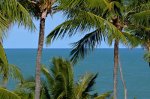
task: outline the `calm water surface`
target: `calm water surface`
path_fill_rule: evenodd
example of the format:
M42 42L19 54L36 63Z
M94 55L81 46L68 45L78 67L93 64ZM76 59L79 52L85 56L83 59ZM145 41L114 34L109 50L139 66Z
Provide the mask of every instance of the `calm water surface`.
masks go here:
M150 69L147 63L144 62L143 57L144 51L141 49L136 49L132 50L126 49L120 49L120 59L123 70L124 75L127 85L128 91L128 95L129 99L134 99L132 98L137 97L137 99L150 99ZM96 80L96 84L94 88L96 92L101 93L114 90L113 89L113 49L96 49L95 51L91 53L83 60L78 63L74 68L75 78L76 80L83 74L87 72L95 73L99 74L97 79ZM21 70L25 78L27 78L30 76L34 76L35 70L36 50L37 49L6 49L7 56L9 61L9 63L17 65ZM69 58L69 55L70 49L44 49L43 52L43 56L42 63L48 65L49 65L52 58L52 57L57 56L66 57L64 58ZM119 99L123 99L123 88L120 79L118 79L119 81L119 86L118 88L119 94L118 93ZM16 82L12 81L8 84L9 89L14 89L15 85Z

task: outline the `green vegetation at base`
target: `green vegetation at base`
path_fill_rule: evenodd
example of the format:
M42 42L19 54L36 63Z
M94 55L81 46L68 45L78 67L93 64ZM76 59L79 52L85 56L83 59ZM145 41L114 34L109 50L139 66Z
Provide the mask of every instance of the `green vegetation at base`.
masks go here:
M40 99L106 99L109 97L111 97L112 92L107 92L103 94L100 94L100 95L94 91L93 87L95 83L95 79L96 79L98 75L97 74L87 73L80 77L80 79L76 82L74 79L73 67L70 62L62 58L53 58L52 63L49 69L47 67L43 66L42 67L42 73L44 76L41 86L41 94ZM13 97L17 97L16 99L34 99L35 82L34 78L30 78L32 79L25 80L21 83L19 83L19 84L15 90L11 92L5 89L4 91L0 91L0 97L2 99L5 95L9 93L10 95L6 96L9 97L12 95L14 95L12 98L6 98L9 99L14 99Z

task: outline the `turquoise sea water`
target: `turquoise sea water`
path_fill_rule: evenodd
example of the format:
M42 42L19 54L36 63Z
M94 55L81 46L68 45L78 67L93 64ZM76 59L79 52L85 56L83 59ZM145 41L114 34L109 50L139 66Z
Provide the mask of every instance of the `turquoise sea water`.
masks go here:
M128 94L128 99L132 99L137 96L137 99L150 99L150 69L147 63L144 62L143 57L143 53L144 53L143 49L131 49L133 50L125 49L120 49L120 58L123 69L124 76L127 84ZM101 93L114 90L113 89L113 49L96 49L96 50L88 55L85 59L81 61L74 67L75 79L79 78L82 74L87 73L85 72L97 73L99 74L97 79L96 80L96 84L94 88L96 92ZM9 61L9 63L17 65L21 70L26 79L30 76L34 76L35 70L36 50L37 49L6 49L6 53ZM69 58L69 55L70 49L44 49L43 52L43 56L42 63L47 65L51 63L50 62L51 58L55 56L59 56L67 58ZM119 84L118 89L118 93L119 99L123 99L123 89L122 84L118 76ZM8 85L9 89L13 89L15 86L15 82L11 81Z

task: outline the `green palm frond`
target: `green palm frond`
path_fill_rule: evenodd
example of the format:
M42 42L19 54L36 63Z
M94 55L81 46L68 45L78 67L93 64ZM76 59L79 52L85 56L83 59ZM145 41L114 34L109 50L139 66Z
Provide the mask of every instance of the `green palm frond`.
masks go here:
M42 67L42 71L47 81L47 86L49 87L49 91L52 95L54 99L60 98L61 99L61 97L68 97L66 98L70 99L72 98L73 86L73 72L72 67L70 62L61 58L53 58L51 67L51 71L50 73L46 67Z
M83 58L84 58L84 57L88 52L88 50L93 50L97 45L101 43L102 39L105 37L103 32L102 34L100 30L96 30L92 32L87 34L81 39L77 42L75 43L73 43L74 48L73 49L70 54L72 56L71 59L72 62L75 63L79 60Z
M15 91L15 92L20 98L21 99L34 99L34 93L32 92L28 92L21 90L19 91Z
M146 52L144 55L144 60L149 63L149 67L150 65L150 52Z
M58 97L64 93L65 91L65 96L63 97L68 97L68 99L72 97L72 94L68 94L73 92L73 74L72 67L69 61L67 61L61 58L54 58L53 60L53 64L54 68L52 68L53 74L55 78L56 82L55 80L56 87L55 85L54 90L55 96L53 97Z
M91 73L86 73L85 75L81 77L81 78L77 84L75 88L75 95L77 99L82 97L83 98L87 96L85 95L88 95L91 90L92 92L92 88L95 82L96 76L97 78L97 75L89 74Z
M142 11L138 13L133 14L131 18L131 22L135 22L133 23L140 25L149 26L150 24L149 25L150 17L150 10L144 10L146 11Z
M124 42L126 42L126 40L124 36L123 36L121 31L116 28L113 24L101 17L94 14L90 12L82 11L78 11L77 15L75 15L76 17L75 19L69 20L56 27L47 37L47 43L49 43L56 38L60 37L61 38L62 38L67 35L71 36L77 32L77 30L80 31L86 31L94 28L102 30L101 31L101 33L106 33L104 32L109 33L106 35L113 37L113 39L119 39L123 41Z
M43 65L42 68L42 72L46 78L48 83L49 83L50 86L48 87L53 87L51 85L55 84L54 83L54 79L47 68Z
M22 99L16 94L15 93L3 88L0 88L0 99Z
M132 47L133 48L138 46L143 43L143 42L140 38L135 36L134 34L126 32L123 32L123 34L124 34L126 38L128 43L126 44L125 45L125 46Z
M34 96L35 84L34 78L30 78L26 80L24 80L20 83L18 85L14 92L19 96L22 98L20 99L34 99Z
M93 98L96 99L106 99L110 97L112 93L112 91L108 92L107 92Z
M17 66L10 64L6 65L3 65L3 67L1 71L1 73L3 76L3 83L5 88L6 86L6 85L8 81L9 77L10 78L17 80L21 82L23 81L23 76L20 70Z
M0 43L0 64L8 65L8 62L7 57L5 53L4 49L1 42ZM1 66L1 68L2 68L2 67Z
M25 81L19 85L17 89L23 89L27 90L31 92L34 91L35 87L34 89L35 85L35 83L31 81Z
M7 57L5 53L4 49L0 41L0 73L2 76L4 86L7 87L5 85L8 79L9 75L9 67Z
M26 27L30 27L28 28L33 29L34 27L34 25L30 16L27 10L16 0L10 0L12 1L8 0L3 0L1 1L0 2L0 7L1 11L0 9L2 15L6 17L10 22L18 22L20 24L25 26Z
M9 22L0 12L0 24L1 22L0 27L0 42L1 40L2 39L4 35L2 34L8 29L9 23Z
M49 89L49 88L44 82L42 85L41 94L40 98L43 99L52 99L51 96Z
M12 79L16 79L22 81L23 81L23 76L20 69L16 66L11 64L9 64L9 77L14 78Z
M133 25L130 25L124 30L130 33L124 33L127 38L128 40L129 38L128 42L130 42L128 44L132 47L136 47L140 45L144 46L142 47L147 47L145 45L149 44L149 43L150 32L149 27L146 27L142 25L138 25L134 24L136 25L132 24Z
M11 25L11 24L16 23L18 23L19 27L21 25L25 26L25 28L29 28L30 30L34 30L35 28L35 27L29 13L28 12L17 0L1 0L0 3L0 23L1 21L0 28L0 39L2 39L8 29Z
M64 38L62 37L67 36L67 33L70 37L71 36L75 33L76 33L77 29L81 27L78 26L73 24L80 24L80 20L76 19L73 20L70 20L66 21L58 26L50 33L49 34L47 37L46 42L46 44L49 44L56 39L60 37L60 38Z

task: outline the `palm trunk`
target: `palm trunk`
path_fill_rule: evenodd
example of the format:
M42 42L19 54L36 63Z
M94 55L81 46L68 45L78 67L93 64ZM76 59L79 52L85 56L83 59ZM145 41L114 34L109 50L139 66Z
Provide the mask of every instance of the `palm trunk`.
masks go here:
M45 21L47 13L47 10L43 11L41 16L40 23L40 28L39 37L38 48L36 62L36 76L35 74L36 78L35 81L36 79L35 83L36 81L35 92L35 99L40 99L40 91L41 83L40 85L41 81L40 79L41 65L41 59L43 46L44 40L44 35L45 25Z
M121 80L124 88L124 99L127 99L127 92L126 83L124 79L122 70L122 66L119 60L119 68Z
M113 91L114 89L113 93L114 91L114 97L113 95L114 99L117 99L117 85L118 71L118 62L119 48L119 41L117 40L115 40L114 49L114 66L113 79L114 83L114 87Z

